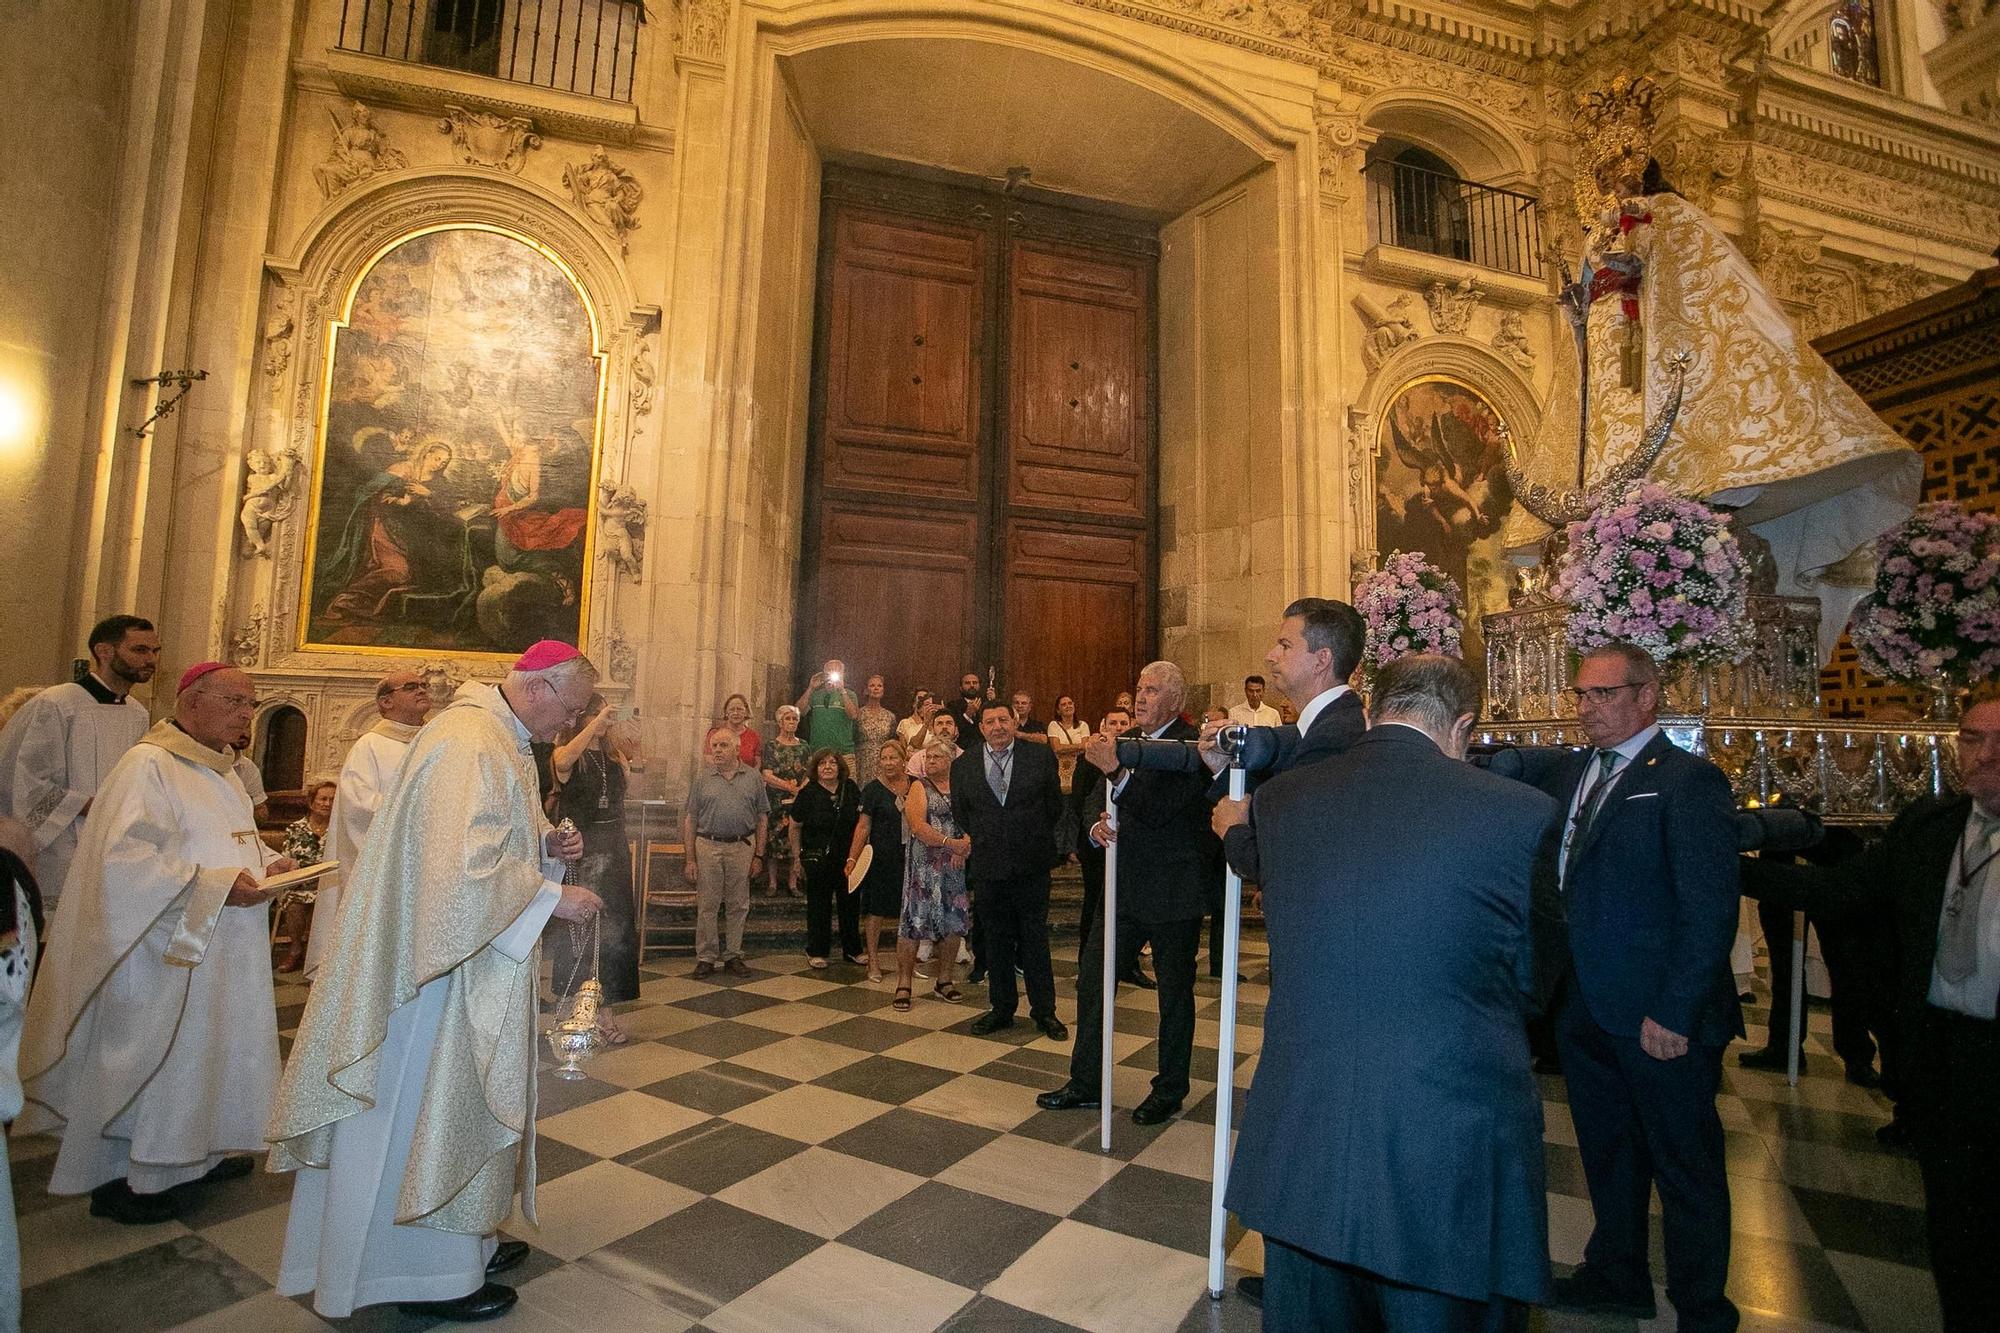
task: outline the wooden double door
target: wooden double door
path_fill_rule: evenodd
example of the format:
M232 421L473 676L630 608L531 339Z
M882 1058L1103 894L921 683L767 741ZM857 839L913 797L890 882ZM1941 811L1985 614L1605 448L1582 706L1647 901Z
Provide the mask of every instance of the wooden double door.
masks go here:
M1158 235L1152 226L985 191L829 167L825 177L797 651L800 675L831 656L845 661L856 684L870 671L886 675L891 708L905 712L914 687L953 692L963 671L992 672L1001 691L1029 689L1042 719L1066 691L1092 719L1133 681L1155 645L1155 285Z

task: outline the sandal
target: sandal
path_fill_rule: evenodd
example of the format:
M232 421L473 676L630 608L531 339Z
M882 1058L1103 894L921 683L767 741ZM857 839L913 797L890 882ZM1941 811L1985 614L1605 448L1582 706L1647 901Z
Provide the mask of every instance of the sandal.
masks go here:
M955 985L947 981L941 983L934 987L934 995L938 998L947 1002L956 1003L961 1001L962 993Z
M908 987L898 987L895 992L895 996L892 1002L892 1009L899 1012L909 1012L912 1007L912 989Z

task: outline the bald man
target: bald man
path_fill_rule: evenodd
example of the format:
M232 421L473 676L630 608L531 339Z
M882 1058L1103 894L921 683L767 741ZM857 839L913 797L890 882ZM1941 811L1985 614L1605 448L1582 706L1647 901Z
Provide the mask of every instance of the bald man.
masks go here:
M27 1105L16 1130L62 1135L48 1191L56 1195L91 1193L91 1214L130 1225L168 1221L189 1201L179 1185L248 1173L248 1154L260 1150L280 1074L269 951L267 875L293 868L259 841L249 798L236 775L230 740L248 730L257 695L246 672L205 662L183 674L172 719L157 724L116 763L100 787L51 928L48 951L29 1005L20 1057Z
M312 928L305 960L306 976L315 976L335 935L342 877L357 861L368 830L401 769L410 745L431 710L431 696L416 671L392 672L378 682L375 697L379 719L352 745L337 779L326 845L327 855L342 867L322 879L317 892Z

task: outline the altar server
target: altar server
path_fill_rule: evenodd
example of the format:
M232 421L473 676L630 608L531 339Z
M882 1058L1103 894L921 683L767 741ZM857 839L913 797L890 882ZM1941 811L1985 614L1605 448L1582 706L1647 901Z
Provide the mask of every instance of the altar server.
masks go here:
M301 1022L269 1131L273 1171L298 1171L278 1281L281 1295L312 1293L318 1314L343 1318L359 1307L393 1301L430 1320L492 1318L514 1304L514 1291L487 1279L524 1259L528 1246L494 1239L519 1190L523 1214L533 1222L537 940L550 915L585 922L603 906L590 890L561 884L562 864L582 855L581 835L557 835L542 813L530 741L551 739L588 706L597 672L572 646L545 640L525 652L499 687L472 681L418 735L345 883L339 946L326 956Z
M292 867L261 844L226 741L246 729L257 699L248 674L211 661L193 666L182 676L173 719L153 727L107 775L76 853L68 890L53 916L45 959L28 1008L21 1060L27 1106L17 1130L62 1134L49 1189L54 1194L92 1193L91 1213L129 1224L166 1221L178 1211L180 1184L247 1173L250 1160L226 1155L260 1150L279 1074L264 876Z
M116 762L144 735L150 722L147 707L129 697L131 687L152 680L161 646L151 623L135 616L117 614L94 626L87 642L92 667L78 681L47 688L23 704L0 732L0 812L23 821L32 831L37 854L32 863L45 902L52 908L61 893L91 801Z
M338 777L326 848L328 857L338 861L343 870L356 864L365 835L401 768L410 745L430 710L430 696L419 676L413 671L398 671L384 677L376 688L376 705L381 717L352 745ZM305 966L308 978L318 971L336 926L342 871L336 870L319 881Z

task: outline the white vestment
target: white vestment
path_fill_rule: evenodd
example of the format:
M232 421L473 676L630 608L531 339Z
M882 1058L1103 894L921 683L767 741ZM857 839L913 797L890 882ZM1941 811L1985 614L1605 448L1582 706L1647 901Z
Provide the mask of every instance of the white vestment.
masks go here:
M169 723L161 723L119 761L104 781L79 844L67 891L51 921L45 957L28 1008L20 1065L28 1103L17 1128L24 1133L60 1131L62 1140L48 1189L55 1194L78 1194L123 1177L138 1193L153 1193L199 1178L227 1154L260 1151L280 1072L269 949L269 905L233 909L224 904L240 870L259 878L272 855L258 839L249 802L225 755L208 750Z
M479 1290L509 1189L517 1184L533 1219L534 1033L513 1031L532 1022L539 935L560 899L561 862L540 856L548 826L539 806L528 734L494 687L471 682L413 745L355 863L345 865L344 930L309 1000L271 1128L272 1168L298 1170L276 1290L286 1297L313 1292L315 1312L337 1318L374 1303L451 1300ZM489 936L448 905L456 893L501 894L524 905ZM465 1165L443 1171L412 1149L478 1142L500 1148L476 1180L464 1181ZM352 1016L379 1008L387 989L397 998L379 1045L367 1049L374 1020ZM475 1224L440 1219L482 1190L489 1196ZM470 930L453 945L440 944L437 931ZM444 955L474 944L477 953L447 965ZM508 1088L519 1107L495 1104Z
M355 741L339 774L325 848L327 856L346 868L356 865L365 834L399 772L417 728L383 720ZM320 879L316 892L313 923L305 961L305 975L314 976L332 939L339 903L342 871L336 871Z
M83 685L67 683L45 690L23 704L0 732L0 811L22 821L32 830L38 851L34 866L45 907L52 909L61 895L83 824L82 813L118 760L145 734L150 723L147 708L127 696L121 703L101 703Z

